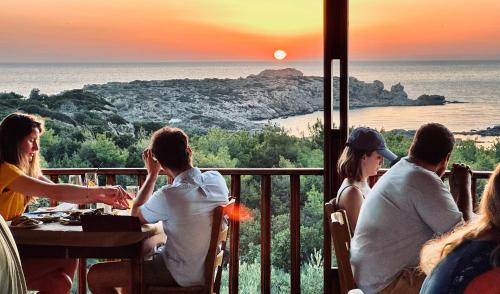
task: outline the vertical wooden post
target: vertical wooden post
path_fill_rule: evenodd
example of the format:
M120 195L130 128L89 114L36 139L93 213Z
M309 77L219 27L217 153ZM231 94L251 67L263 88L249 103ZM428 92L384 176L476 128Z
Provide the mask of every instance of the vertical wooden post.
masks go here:
M112 174L108 175L106 175L106 185L108 185L112 186L116 185L116 175Z
M471 193L472 197L473 211L475 212L477 208L478 203L477 190L477 178L473 175L471 180Z
M58 183L59 181L59 176L57 175L50 175L50 180L54 183ZM57 206L58 204L59 203L55 200L51 199L49 199L50 206Z
M86 278L86 274L87 268L86 267L87 263L85 258L79 258L78 261L78 273L77 271L78 279L78 294L86 294L87 282Z
M271 175L263 175L261 178L261 294L269 294L271 289L271 260L270 256L271 246L271 222L270 224L271 216Z
M291 269L290 279L291 285L291 293L300 293L300 268L301 264L300 253L300 175L291 175L290 178L290 232L291 236L290 245Z
M143 183L144 184L146 177L146 175L141 174L137 176L137 183L140 189L141 186L142 188Z
M335 167L340 153L347 138L348 126L348 27L348 0L324 0L324 203L328 202L332 197L339 186L340 180ZM323 222L324 232L324 239L323 243L324 251L324 293L332 293L333 289L332 281L331 258L331 247L329 227L326 214L324 214ZM338 130L332 130L332 61L339 61L339 99L340 125Z
M239 220L233 220L231 224L230 233L230 245L229 268L229 294L237 294L239 285L239 238L240 224ZM231 195L235 200L234 215L240 216L240 204L241 182L241 175L231 175Z

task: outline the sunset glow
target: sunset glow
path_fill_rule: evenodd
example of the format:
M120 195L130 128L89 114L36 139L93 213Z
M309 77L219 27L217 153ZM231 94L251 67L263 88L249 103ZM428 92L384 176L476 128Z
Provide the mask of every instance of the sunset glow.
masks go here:
M320 60L323 54L323 1L297 0L291 5L287 0L265 1L202 0L194 1L149 1L139 2L127 0L117 1L77 0L73 1L57 0L3 0L0 14L0 62L89 61L247 60L270 60L276 48L287 48L288 60ZM500 2L492 0L478 0L472 5L466 0L448 1L350 0L349 48L351 59L489 59L500 58L500 24L497 20L500 13Z
M287 53L283 50L279 49L274 52L274 57L278 60L283 60L287 55Z

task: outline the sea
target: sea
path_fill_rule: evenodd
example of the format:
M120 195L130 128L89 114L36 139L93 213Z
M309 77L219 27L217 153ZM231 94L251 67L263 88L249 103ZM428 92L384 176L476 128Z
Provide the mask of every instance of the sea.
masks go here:
M352 109L349 114L349 126L368 126L383 130L402 129L413 130L427 122L440 122L455 132L485 129L500 124L500 60L465 60L459 61L448 60L444 61L352 61L349 65L349 75L366 82L377 80L382 81L388 90L397 83L401 83L411 99L424 94L444 95L448 101L454 101L463 103L452 103L440 106L386 107L376 107ZM80 88L88 84L100 84L117 81L126 82L137 80L193 79L216 78L243 78L267 69L295 68L310 76L323 76L322 61L282 62L245 62L241 61L227 62L212 62L160 62L138 63L0 63L0 92L14 92L27 97L33 88L38 88L42 94L55 94L66 90ZM314 113L275 119L270 121L282 126L295 135L308 135L308 126L323 118L323 112L319 111ZM471 136L480 143L490 144L500 138ZM338 112L334 111L333 122L338 124Z

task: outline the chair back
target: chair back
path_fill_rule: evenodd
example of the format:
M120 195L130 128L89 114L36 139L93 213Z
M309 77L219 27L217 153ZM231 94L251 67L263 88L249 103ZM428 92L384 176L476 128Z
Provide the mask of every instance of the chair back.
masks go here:
M210 242L204 265L204 277L205 283L203 286L183 287L166 287L150 285L147 289L147 293L193 293L208 294L219 293L220 289L222 272L222 265L224 254L226 247L226 242L229 230L229 217L232 213L235 205L235 200L231 199L229 202L223 205L216 207L213 212L213 216Z
M330 202L325 204L325 211L328 217L331 236L337 261L340 284L340 294L346 294L349 290L357 288L355 283L349 257L349 253L351 237L350 230L345 210L341 210L335 211L333 203L334 203L335 199Z
M332 199L326 204L325 203L325 207L328 211L329 208L331 212L329 213L326 214L329 215L334 212L341 210L344 210L347 214L347 211L346 211L339 206L338 199L340 198L336 197ZM354 233L351 228L349 223L347 220L347 224L349 231L350 236L352 239Z
M213 213L213 218L210 243L205 262L205 283L209 294L210 293L219 293L222 273L222 264L225 251L227 238L229 229L229 216L232 214L236 200L232 199L227 204L216 207Z

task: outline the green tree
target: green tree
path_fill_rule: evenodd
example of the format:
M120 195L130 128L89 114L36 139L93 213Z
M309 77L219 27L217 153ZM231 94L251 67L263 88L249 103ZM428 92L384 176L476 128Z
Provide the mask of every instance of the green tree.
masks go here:
M80 157L90 162L93 167L101 166L102 167L122 167L125 165L128 155L128 151L119 148L113 141L102 134L97 134L95 139L89 140L84 142L81 147L78 154Z

